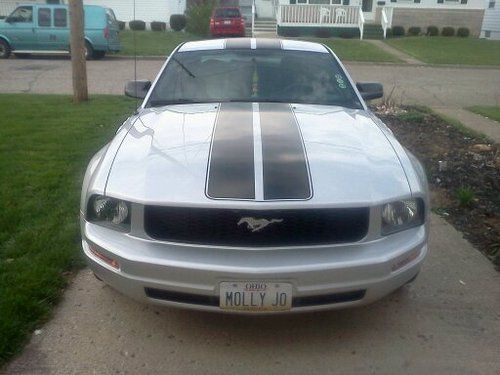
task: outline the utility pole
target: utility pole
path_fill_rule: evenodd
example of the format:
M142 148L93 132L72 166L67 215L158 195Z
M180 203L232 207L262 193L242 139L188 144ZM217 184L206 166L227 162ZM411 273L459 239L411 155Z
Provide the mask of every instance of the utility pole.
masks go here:
M71 51L72 73L74 100L77 103L88 100L87 76L86 67L85 49L84 28L84 21L83 0L69 0L69 10L71 30L70 41Z

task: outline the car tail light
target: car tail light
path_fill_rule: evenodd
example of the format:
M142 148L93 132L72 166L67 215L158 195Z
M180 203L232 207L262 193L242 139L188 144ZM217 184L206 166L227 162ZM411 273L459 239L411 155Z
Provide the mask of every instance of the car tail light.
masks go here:
M121 269L120 268L119 263L115 260L103 254L100 250L101 250L98 246L94 244L89 242L88 245L90 252L96 257L101 260L105 263L109 265L113 268L117 270Z
M107 26L105 29L104 27L103 35L104 33L104 38L108 39L109 37L109 29Z

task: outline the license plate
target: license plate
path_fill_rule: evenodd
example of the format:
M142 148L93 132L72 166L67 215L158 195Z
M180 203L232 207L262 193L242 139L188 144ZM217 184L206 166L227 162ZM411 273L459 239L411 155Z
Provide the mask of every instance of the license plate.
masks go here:
M220 282L220 308L225 310L244 311L286 311L291 309L292 299L292 283L248 281L237 281L233 282Z
M230 20L226 20L222 23L224 23L224 25L230 25L231 23L231 21Z

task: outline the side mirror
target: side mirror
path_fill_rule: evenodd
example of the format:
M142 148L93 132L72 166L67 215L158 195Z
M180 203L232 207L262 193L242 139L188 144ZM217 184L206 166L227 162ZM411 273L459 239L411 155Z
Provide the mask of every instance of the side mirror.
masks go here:
M144 99L146 96L151 86L151 81L145 80L138 80L136 81L130 81L126 83L125 88L125 95L134 98Z
M382 84L378 83L356 83L356 86L364 100L370 100L380 98L384 97L383 96L383 88Z

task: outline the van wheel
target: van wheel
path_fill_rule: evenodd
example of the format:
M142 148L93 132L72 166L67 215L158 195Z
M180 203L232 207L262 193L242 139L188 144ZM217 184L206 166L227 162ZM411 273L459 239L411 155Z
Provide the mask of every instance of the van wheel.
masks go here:
M106 52L104 51L94 51L93 56L94 59L97 60L101 59L105 56Z
M8 59L10 56L11 52L11 48L10 46L5 40L1 39L0 40L0 59Z
M84 47L85 55L85 59L88 60L92 60L94 56L94 52L95 53L90 43L86 41L85 42L85 49Z

